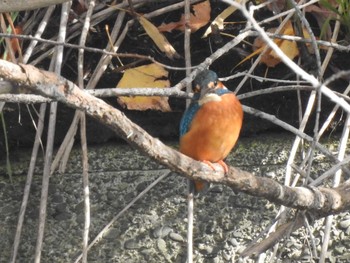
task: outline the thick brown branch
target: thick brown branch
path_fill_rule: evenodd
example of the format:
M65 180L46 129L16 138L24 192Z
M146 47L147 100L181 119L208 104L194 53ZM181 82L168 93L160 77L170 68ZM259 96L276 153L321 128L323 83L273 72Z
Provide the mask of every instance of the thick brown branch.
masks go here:
M271 202L289 207L296 208L300 210L308 210L309 212L316 213L320 215L324 215L338 213L345 210L345 207L349 207L350 203L350 198L349 196L350 184L342 184L339 188L309 187L292 187L284 186L275 181L268 178L255 176L251 173L245 172L230 166L230 170L225 179L224 182L235 190L247 193L248 194L265 198Z
M117 133L125 140L132 145L160 163L179 173L183 174L192 179L201 179L213 182L222 183L227 185L238 191L244 192L250 195L266 198L272 202L294 208L305 210L316 213L320 216L337 213L346 210L350 207L350 184L344 184L337 188L332 189L319 187L315 188L297 187L293 188L284 186L271 179L257 176L233 167L231 167L229 173L225 175L221 172L214 172L207 166L190 158L167 146L157 139L151 136L141 128L132 122L120 111L107 104L103 101L81 90L71 82L50 72L42 71L30 65L17 65L0 59L0 77L10 81L15 82L45 96L59 101L72 107L82 110L109 127Z
M33 0L29 1L23 0L18 0L16 1L0 1L0 8L1 12L10 12L27 10L31 10L46 7L52 5L61 4L68 1L69 0Z

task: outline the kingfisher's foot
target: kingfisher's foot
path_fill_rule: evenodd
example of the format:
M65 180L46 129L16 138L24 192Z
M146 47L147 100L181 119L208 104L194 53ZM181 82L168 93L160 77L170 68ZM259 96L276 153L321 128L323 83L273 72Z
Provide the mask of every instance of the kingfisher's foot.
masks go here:
M215 167L212 162L205 160L201 161L206 164L211 168L212 168L213 171L216 171Z
M225 175L227 173L229 169L227 165L223 160L219 160L217 163L221 165L223 167ZM211 167L213 171L216 171L215 167L212 162L204 160L202 162L206 164Z
M217 163L221 165L223 167L225 175L227 173L228 173L229 168L228 167L226 163L222 160L219 160Z

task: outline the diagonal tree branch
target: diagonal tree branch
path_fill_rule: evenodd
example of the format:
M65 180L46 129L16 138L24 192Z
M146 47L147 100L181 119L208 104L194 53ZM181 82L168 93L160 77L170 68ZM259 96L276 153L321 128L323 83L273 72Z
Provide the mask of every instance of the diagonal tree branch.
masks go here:
M290 187L284 186L273 180L268 178L255 176L252 174L230 166L229 174L224 175L222 171L213 172L209 167L202 163L194 160L165 145L159 140L154 138L141 128L129 120L123 113L109 105L100 99L94 97L81 90L73 83L51 72L40 70L30 65L17 65L0 59L0 76L6 80L11 81L42 95L59 101L71 107L82 110L95 119L106 125L134 147L138 149L157 161L175 171L192 179L200 179L228 185L233 189L254 196L262 197L274 203L302 210L306 210L317 215L319 217L342 212L350 208L350 183L345 183L336 188L314 187Z
M58 4L61 4L68 1L69 0L33 0L29 1L23 0L19 0L17 1L0 1L0 8L1 12L11 12L27 10L31 10L45 7Z

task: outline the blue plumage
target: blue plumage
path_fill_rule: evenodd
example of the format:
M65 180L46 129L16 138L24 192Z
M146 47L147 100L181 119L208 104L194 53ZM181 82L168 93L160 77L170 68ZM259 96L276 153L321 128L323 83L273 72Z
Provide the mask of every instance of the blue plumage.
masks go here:
M201 94L197 93L193 95L192 101L188 108L183 115L180 122L180 136L181 138L184 134L188 132L190 125L196 113L199 109L200 107L198 103L198 100L200 95Z

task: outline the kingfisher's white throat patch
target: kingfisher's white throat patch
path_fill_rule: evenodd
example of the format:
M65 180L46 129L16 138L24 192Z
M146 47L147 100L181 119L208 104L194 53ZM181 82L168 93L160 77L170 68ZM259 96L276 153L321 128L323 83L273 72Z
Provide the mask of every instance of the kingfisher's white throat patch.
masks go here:
M221 96L218 96L220 95L213 93L209 93L211 94L207 94L202 98L198 101L198 104L201 106L208 102L215 101L217 102L222 100Z

